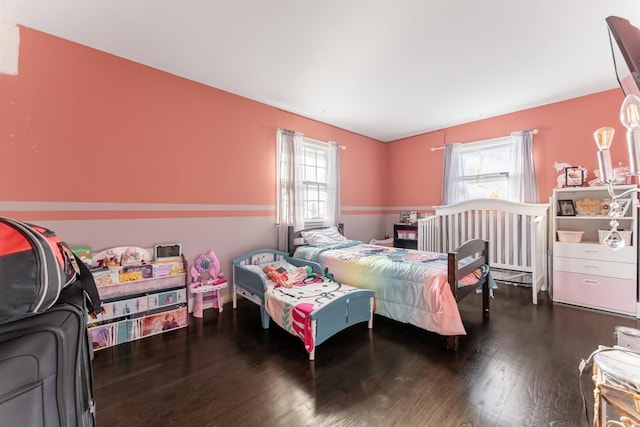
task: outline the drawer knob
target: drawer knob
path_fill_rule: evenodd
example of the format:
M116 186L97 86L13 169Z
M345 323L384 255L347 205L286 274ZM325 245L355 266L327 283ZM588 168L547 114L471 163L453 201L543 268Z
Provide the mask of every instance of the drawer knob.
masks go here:
M584 278L583 283L587 285L597 286L601 283L599 281L587 279L585 279Z

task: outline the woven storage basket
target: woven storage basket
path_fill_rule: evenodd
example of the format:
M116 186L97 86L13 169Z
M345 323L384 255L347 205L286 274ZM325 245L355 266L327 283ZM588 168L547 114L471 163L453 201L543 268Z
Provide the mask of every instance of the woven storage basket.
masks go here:
M623 238L626 245L629 246L631 245L632 230L618 230L618 231ZM599 239L599 243L601 243L602 244L604 240L610 231L611 230L598 230Z

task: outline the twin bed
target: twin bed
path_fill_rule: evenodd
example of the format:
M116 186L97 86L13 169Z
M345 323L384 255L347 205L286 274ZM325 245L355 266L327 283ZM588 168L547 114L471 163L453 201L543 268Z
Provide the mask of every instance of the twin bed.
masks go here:
M457 303L472 292L482 291L482 314L488 318L490 285L488 242L481 240L469 240L450 253L436 253L366 244L344 238L336 227L308 229L296 232L289 230L289 254L272 250L258 250L234 260L234 284L233 301L236 308L236 292L261 306L262 326L268 328L270 318L293 334L302 338L313 361L315 347L334 334L354 324L367 321L372 328L372 310L378 314L404 323L408 323L447 337L447 347L457 351L459 335L466 335ZM275 286L261 271L261 266L274 261L284 261L293 266L310 265L317 277L324 277L323 284L337 292L324 299L327 304L307 306L308 317L300 320L309 324L306 335L295 328L282 324L282 319L299 306L302 299L288 289ZM323 290L308 290L313 299L321 295ZM291 288L305 294L306 283ZM274 304L276 293L288 301Z

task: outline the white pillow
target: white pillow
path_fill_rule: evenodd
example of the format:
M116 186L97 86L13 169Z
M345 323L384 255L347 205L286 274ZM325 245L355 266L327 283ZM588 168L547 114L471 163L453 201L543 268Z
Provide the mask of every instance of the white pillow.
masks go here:
M307 244L311 246L325 246L333 244L341 243L349 241L349 239L345 238L338 230L336 226L333 226L328 228L315 230L303 231L301 233Z

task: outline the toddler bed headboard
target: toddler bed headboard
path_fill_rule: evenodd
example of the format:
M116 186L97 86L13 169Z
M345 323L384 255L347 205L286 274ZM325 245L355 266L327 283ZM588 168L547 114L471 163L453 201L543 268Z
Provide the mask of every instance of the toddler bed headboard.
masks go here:
M447 253L469 239L482 239L490 242L490 253L491 267L506 270L532 274L532 303L537 304L537 295L540 290L547 290L547 232L548 204L536 204L518 203L496 199L477 199L450 205L434 207L435 214L418 220L418 250Z

